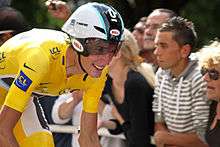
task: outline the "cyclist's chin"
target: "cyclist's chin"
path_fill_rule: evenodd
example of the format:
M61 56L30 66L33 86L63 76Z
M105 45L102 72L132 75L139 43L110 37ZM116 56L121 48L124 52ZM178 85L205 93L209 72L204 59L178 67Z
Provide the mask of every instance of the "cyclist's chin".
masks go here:
M99 78L101 75L102 71L100 70L94 70L90 72L89 75L94 78Z

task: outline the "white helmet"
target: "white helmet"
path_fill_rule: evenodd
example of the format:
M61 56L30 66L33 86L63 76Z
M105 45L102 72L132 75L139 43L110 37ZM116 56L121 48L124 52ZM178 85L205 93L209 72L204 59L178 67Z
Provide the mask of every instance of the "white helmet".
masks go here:
M123 21L119 13L112 7L111 6L95 2L91 2L93 3L88 3L79 7L70 17L63 26L62 29L65 32L71 37L72 43L75 50L83 54L84 52L88 52L83 46L86 39L92 38L96 38L112 42L119 43L122 39L124 27Z

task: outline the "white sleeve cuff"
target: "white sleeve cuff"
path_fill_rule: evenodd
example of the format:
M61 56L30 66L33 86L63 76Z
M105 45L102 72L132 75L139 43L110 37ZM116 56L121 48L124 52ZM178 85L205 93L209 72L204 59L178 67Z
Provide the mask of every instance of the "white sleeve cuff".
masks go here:
M60 105L64 102L65 102L68 97L69 99L68 95L69 97L68 93L66 96L67 98L64 98L63 94L62 96L58 96L60 97L56 100L52 109L51 116L52 114L52 118L54 122L54 123L59 124L64 124L68 122L70 119L71 121L71 118L63 119L59 117L59 113L58 113Z

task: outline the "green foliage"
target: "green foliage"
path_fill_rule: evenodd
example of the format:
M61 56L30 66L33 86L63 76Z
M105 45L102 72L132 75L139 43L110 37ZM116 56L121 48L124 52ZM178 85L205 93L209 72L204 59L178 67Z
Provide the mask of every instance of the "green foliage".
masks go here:
M198 43L198 47L200 47L206 44L212 40L217 37L219 38L220 36L220 29L218 28L220 25L220 20L219 22L220 14L220 8L219 10L220 5L220 1L218 0L192 0L194 1L189 1L186 6L185 6L181 12L181 15L186 18L194 22L195 27L198 34L199 41Z
M218 28L220 25L220 0L193 0L189 1L185 0L186 1L166 0L149 0L145 1L141 0L136 0L136 7L130 7L127 0L89 0L94 1L108 3L112 5L120 12L125 22L125 26L129 28L134 26L138 19L143 16L147 16L152 9L159 7L163 7L171 9L177 11L178 13L181 8L180 15L194 22L197 33L199 38L198 47L200 47L207 43L211 40L217 37L220 38L220 29ZM48 14L47 9L44 4L46 0L13 0L12 6L16 8L22 12L29 23L32 27L49 28L59 28L62 26L63 22L53 18Z
M28 22L31 26L31 27L46 28L59 28L62 26L63 22L59 20L57 20L51 17L47 11L47 9L45 5L45 1L43 0L14 0L12 4L12 8L13 7L21 11L24 16Z

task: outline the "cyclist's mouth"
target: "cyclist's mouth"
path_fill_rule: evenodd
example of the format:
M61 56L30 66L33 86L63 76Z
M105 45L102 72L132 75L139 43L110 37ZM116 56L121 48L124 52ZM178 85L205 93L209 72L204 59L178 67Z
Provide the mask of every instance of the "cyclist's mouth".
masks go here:
M102 66L94 64L92 65L98 70L103 70L105 66L101 65Z

